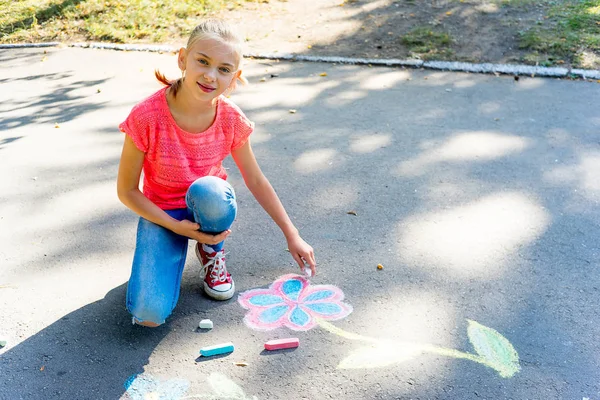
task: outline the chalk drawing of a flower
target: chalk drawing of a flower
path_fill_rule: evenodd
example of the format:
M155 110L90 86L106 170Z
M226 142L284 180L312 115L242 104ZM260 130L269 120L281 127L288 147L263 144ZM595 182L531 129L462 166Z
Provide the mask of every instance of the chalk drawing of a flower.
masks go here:
M249 311L244 318L245 323L252 329L263 330L270 330L283 327L298 331L308 331L317 325L319 320L338 320L346 317L353 311L352 306L343 302L344 294L339 288L331 285L313 285L304 277L294 274L289 274L281 277L272 283L268 289L254 289L241 293L238 298L240 305Z

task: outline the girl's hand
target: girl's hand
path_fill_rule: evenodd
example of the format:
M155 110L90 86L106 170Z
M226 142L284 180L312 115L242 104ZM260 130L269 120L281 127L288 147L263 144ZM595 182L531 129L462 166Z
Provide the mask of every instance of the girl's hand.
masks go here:
M227 230L219 234L215 235L210 234L199 231L200 225L196 223L185 219L181 221L178 221L173 230L173 232L205 244L212 245L217 244L221 242L227 238L231 232L231 230Z
M310 268L312 273L309 275L314 276L316 273L316 265L313 248L307 243L298 235L297 235L287 240L288 244L288 248L291 254L294 259L298 264L301 269L304 273L307 263Z

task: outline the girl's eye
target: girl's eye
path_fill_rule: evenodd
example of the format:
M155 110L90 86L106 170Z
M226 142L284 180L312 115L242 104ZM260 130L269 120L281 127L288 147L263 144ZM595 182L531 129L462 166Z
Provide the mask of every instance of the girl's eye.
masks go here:
M225 67L221 67L220 70L221 72L225 73L229 73L232 71L229 68Z
M208 65L208 62L206 60L202 59L200 59L199 62L204 65Z

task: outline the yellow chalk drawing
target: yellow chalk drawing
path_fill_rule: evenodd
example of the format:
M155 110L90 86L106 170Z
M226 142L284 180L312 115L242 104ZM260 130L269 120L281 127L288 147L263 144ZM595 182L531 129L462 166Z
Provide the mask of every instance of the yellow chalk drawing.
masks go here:
M207 379L214 394L201 394L188 396L180 398L179 400L255 400L259 399L255 396L250 397L245 394L243 389L230 379L224 375L219 373L211 373Z
M317 319L318 325L329 332L350 340L355 340L370 343L370 345L357 349L339 363L338 369L375 368L388 366L406 361L424 353L431 353L454 358L470 360L494 369L502 378L509 378L521 370L517 352L508 340L494 329L482 325L475 321L468 320L468 337L477 354L467 353L457 350L440 347L432 345L412 342L401 342L368 337L345 331L322 319Z

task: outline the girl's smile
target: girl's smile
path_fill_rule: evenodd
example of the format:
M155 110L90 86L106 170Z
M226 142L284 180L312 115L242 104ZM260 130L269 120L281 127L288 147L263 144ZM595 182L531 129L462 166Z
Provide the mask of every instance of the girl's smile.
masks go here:
M198 83L198 85L201 89L203 91L206 93L211 93L217 89L209 86Z

